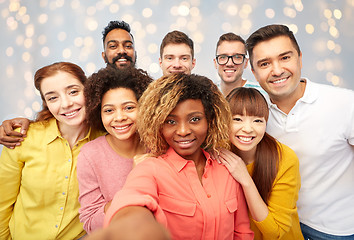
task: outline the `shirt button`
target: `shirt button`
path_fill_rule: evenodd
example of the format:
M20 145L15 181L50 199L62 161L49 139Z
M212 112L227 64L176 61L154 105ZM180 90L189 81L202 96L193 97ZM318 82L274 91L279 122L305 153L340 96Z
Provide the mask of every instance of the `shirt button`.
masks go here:
M61 207L60 210L63 210L63 207Z
M204 178L207 178L209 176L206 174L204 174Z
M58 225L55 225L56 228L58 228Z
M206 197L211 198L211 195L209 194L206 195L208 196Z
M71 159L69 159L68 162L71 162Z
M65 195L65 192L62 192L62 195Z
M65 179L68 179L68 176L65 176Z

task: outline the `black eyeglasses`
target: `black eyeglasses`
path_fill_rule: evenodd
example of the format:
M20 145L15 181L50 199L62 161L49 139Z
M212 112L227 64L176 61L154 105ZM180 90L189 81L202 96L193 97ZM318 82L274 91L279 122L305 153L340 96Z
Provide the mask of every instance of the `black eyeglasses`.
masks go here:
M225 55L221 54L223 55L216 55L216 60L219 65L226 65L231 57L232 61L235 65L239 65L243 63L245 58L246 54L237 54L230 56Z

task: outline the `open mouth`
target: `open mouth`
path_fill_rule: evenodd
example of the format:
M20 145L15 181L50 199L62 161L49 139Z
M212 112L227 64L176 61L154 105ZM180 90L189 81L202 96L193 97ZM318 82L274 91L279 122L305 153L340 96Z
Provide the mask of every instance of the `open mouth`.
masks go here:
M70 112L62 114L61 115L66 117L70 117L69 118L74 116L78 113L80 109L75 109L77 110L74 110Z
M251 142L255 137L251 137L250 135L250 137L242 136L238 136L236 137L242 141L242 142L247 143Z
M284 82L287 81L288 77L283 78L272 81L270 82L274 84L279 84Z

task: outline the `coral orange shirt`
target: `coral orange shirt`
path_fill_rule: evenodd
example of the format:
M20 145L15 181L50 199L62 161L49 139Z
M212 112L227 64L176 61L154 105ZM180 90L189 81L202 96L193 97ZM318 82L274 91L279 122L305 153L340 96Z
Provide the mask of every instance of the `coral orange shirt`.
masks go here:
M225 239L253 239L253 233L250 229L247 207L242 189L239 183L235 181L224 166L211 159L209 154L203 151L207 160L202 179L202 185L199 179L194 162L190 160L185 160L170 148L165 155L155 158L149 158L138 164L129 175L123 189L116 194L110 207L107 212L105 219L105 226L107 226L115 213L120 209L127 206L145 206L153 212L157 220L166 226L170 232L173 239L216 239L220 240Z

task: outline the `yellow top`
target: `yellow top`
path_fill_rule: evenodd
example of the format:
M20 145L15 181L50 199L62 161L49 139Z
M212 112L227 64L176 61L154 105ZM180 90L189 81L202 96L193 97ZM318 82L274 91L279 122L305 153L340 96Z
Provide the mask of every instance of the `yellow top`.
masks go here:
M87 142L103 134L96 131L91 131L71 149L66 139L62 138L57 125L56 119L53 118L47 122L38 122L30 124L26 138L21 145L12 150L4 147L0 157L0 239L27 239L77 239L85 234L83 227L79 220L79 216L78 211L80 206L78 200L79 192L76 174L76 169L77 157L82 146Z
M278 239L287 240L300 240L304 239L301 232L297 210L296 202L297 202L301 179L300 180L299 165L299 161L294 151L285 145L278 143L281 145L282 153L282 157L279 163L278 172L275 179L268 203L269 215L261 222L254 221L250 215L251 229L255 232L254 239L257 240L274 240ZM252 176L253 168L253 163L246 166L251 176Z

